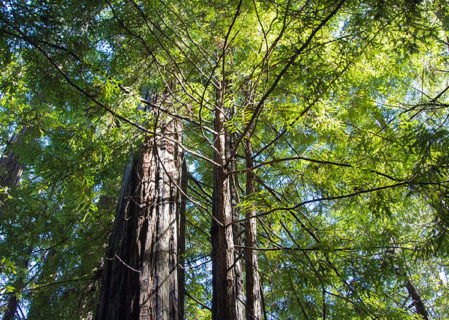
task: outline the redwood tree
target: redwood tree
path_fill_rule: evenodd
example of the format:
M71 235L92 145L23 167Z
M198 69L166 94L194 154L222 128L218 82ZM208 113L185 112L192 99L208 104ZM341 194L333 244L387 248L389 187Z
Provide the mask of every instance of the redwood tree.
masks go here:
M167 118L159 119L154 129L154 134L147 136L139 154L129 162L125 172L110 243L106 254L102 289L96 319L178 319L181 309L183 296L179 296L180 267L178 262L183 259L179 257L178 236L183 227L179 225L183 202L179 201L184 191L180 191L183 166L183 155L177 144L181 138L181 122Z
M102 162L125 157L138 135L145 143L126 170L106 261L97 319L183 319L182 283L186 284L188 318L232 319L250 318L258 319L269 314L274 318L397 318L411 311L403 300L404 280L390 270L381 270L381 252L390 245L388 233L398 234L407 256L417 254L415 287L423 288L438 277L427 280L423 262L439 251L448 250L447 187L448 166L447 95L447 42L431 15L444 1L299 1L282 0L188 1L52 1L52 5L36 1L8 0L0 12L1 52L24 52L20 59L39 84L46 87L45 106L36 111L48 119L42 133L42 145L67 145L45 160L63 165L35 167L31 179L59 179L78 186L82 197L70 197L64 218L59 212L61 202L54 200L55 214L47 219L53 234L57 234L56 222L65 225L74 218L76 228L90 233L85 205L94 207L100 194L117 195L118 183L102 170L85 170L84 164L101 169ZM189 192L187 221L186 280L178 265L184 264L182 199L181 150L187 153L192 177L199 183ZM175 107L141 100L139 92L148 85L168 92ZM71 233L64 228L70 247L92 239L81 232ZM423 290L421 306L438 315L427 305L444 297ZM70 270L80 270L78 261L72 260L61 276L46 278L50 281L67 280ZM69 307L57 299L73 289L65 285L51 297L68 313ZM241 251L245 259L246 301L242 290ZM152 112L142 114L135 106L146 102ZM50 137L56 132L64 132L59 141ZM182 121L185 140L180 141ZM101 221L111 222L107 213ZM37 239L43 233L36 227ZM212 223L210 238L207 230Z

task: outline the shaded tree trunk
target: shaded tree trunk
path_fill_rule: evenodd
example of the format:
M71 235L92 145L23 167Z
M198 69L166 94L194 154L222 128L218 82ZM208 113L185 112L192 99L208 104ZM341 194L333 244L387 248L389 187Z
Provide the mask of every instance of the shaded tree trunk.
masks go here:
M406 287L409 294L413 301L413 304L417 313L417 314L421 315L423 320L428 320L429 316L423 300L422 299L417 289L413 283L409 280L407 280L405 284L405 288Z
M14 320L15 315L17 311L18 306L18 302L19 302L17 297L14 293L8 300L8 303L3 317L2 320Z
M109 247L106 255L102 286L96 319L122 320L147 319L169 319L178 320L180 301L184 297L179 295L178 235L180 210L179 192L183 157L179 145L171 140L181 140L181 123L172 119L168 119L160 122L155 135L147 137L139 156L131 161L126 168Z
M236 298L236 309L237 319L244 319L245 307L244 301L245 301L244 283L243 272L243 254L241 249L235 249L234 254L234 266ZM231 178L232 216L235 221L240 219L240 211L238 207L239 203L240 203L238 195L237 184L237 177L233 176ZM242 229L239 224L233 224L233 233L234 245L240 247L242 246ZM235 171L235 166L231 165L231 171Z
M236 248L234 254L234 268L236 287L236 313L238 319L244 319L245 309L244 300L245 302L244 282L243 273L243 254L240 248L242 245L242 229L240 224L233 224L232 226L234 245L240 249ZM240 210L239 208L240 200L238 191L239 187L237 174L230 174L230 188L231 198L232 220L236 221L240 219ZM226 159L229 159L229 172L235 172L237 168L236 159L230 159L230 155L231 151L234 147L234 138L233 134L228 134L226 137L227 148L226 153ZM234 114L234 110L230 109L225 110L230 112L229 113L226 118L231 119Z
M2 156L0 160L0 187L14 188L19 182L23 172L24 166L13 152L7 148L5 153ZM17 311L19 301L16 294L13 294L9 297L7 306L4 314L1 320L13 320ZM22 139L28 130L28 128L24 128L19 132L14 134L12 138L9 142L9 145L13 145L19 148L22 143ZM23 278L18 278L13 285L18 291L22 290L23 284ZM25 269L28 265L28 259L24 263Z
M21 178L24 167L24 165L19 161L17 156L13 152L7 148L5 152L2 156L0 160L0 187L6 187L11 188L17 185ZM8 144L13 145L18 148L22 143L22 139L28 130L28 128L24 128L19 132L14 134Z
M224 110L222 102L220 107L216 108L215 115L215 130L217 133L215 137L215 161L218 165L214 166L213 214L214 218L212 222L211 234L212 248L213 288L212 311L212 319L217 320L228 320L241 319L238 300L235 260L235 253L233 228L230 224L233 218L232 201L231 176L229 173L229 166L226 166L227 159L227 155L230 149L229 142L224 124L226 120L222 110ZM224 92L219 92L218 96L221 102Z
M257 251L251 248L256 248L257 223L256 218L250 218L256 216L256 211L254 206L252 203L247 209L245 225L245 249L244 253L245 257L246 283L246 319L251 320L260 320L262 316L262 308L260 280L258 268L258 262ZM246 196L251 199L255 192L255 174L253 170L252 147L251 141L248 139L245 143L245 152L247 172L246 181Z
M186 215L186 206L188 185L188 179L187 166L185 161L182 162L181 184L180 184L182 192L178 197L178 208L179 208L177 216L178 226L178 283L178 320L184 320L184 308L185 286L185 237Z
M56 255L56 250L51 249L45 257L37 282L38 286L47 283L52 283L55 279L57 275L55 266L61 261ZM48 304L51 298L51 291L44 290L40 292L38 291L34 293L30 302L29 310L27 315L27 319L45 319L46 317L45 311L41 310L43 305Z

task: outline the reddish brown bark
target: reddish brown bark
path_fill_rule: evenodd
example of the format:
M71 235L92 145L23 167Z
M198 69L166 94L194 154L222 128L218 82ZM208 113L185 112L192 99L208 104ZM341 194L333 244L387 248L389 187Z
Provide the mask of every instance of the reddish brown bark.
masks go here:
M105 262L104 275L96 319L122 320L149 319L169 319L178 320L180 300L178 293L178 260L179 196L182 156L178 144L172 141L180 139L181 130L180 123L173 120L166 120L158 126L156 135L147 138L139 156L130 163L126 169L112 234Z
M233 229L231 223L233 218L232 203L231 177L229 173L229 167L226 166L228 149L230 151L229 141L226 136L225 121L225 116L222 112L223 108L217 108L215 115L215 129L217 133L215 137L215 160L219 165L214 166L213 214L215 219L212 222L211 235L212 247L213 281L212 319L217 320L230 320L241 319L239 310L236 274L235 261L235 253Z
M243 253L241 248L242 244L242 229L240 224L233 224L232 227L233 237L235 249L234 254L234 270L236 290L236 315L238 319L244 319L245 309L244 300L245 302L244 280L243 273ZM230 188L231 200L232 220L236 221L240 220L240 210L239 206L240 204L238 178L236 174L230 174ZM237 164L235 159L231 159L231 151L234 146L234 136L230 133L226 135L226 158L229 163L229 171L234 173L237 169ZM234 110L229 108L225 111L228 111L227 118L230 119L234 116Z

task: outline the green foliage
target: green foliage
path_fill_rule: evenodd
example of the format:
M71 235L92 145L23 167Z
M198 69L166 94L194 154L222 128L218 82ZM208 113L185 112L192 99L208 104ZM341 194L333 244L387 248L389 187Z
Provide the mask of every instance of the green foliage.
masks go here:
M257 193L244 195L245 166L243 145L236 147L236 168L241 210L254 205L258 213L259 267L263 285L265 313L269 319L417 319L403 283L413 280L433 318L448 317L447 269L449 220L447 183L449 154L447 71L449 67L447 44L447 10L444 1L347 1L323 26L319 27L336 6L335 1L124 1L29 1L11 0L0 11L0 147L4 153L11 149L25 167L19 186L2 189L0 227L0 279L3 309L12 293L20 296L31 319L84 319L95 312L103 255L110 233L124 165L165 113L184 119L184 141L190 177L186 239L186 319L209 319L212 294L210 252L210 223L213 176L213 123L217 107L227 114L226 131L236 142L248 126L254 153ZM7 144L13 133L29 127L20 147ZM145 96L157 106L147 106L140 97Z

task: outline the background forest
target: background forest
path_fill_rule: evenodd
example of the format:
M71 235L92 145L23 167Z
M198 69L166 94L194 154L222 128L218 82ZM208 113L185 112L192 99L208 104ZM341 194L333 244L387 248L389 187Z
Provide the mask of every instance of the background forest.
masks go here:
M132 287L145 276L156 284L163 271L170 280L170 293L157 292L145 319L449 319L449 189L449 7L446 0L199 0L180 1L164 0L0 0L0 313L4 319L115 319L138 319L146 309L141 305L121 318L113 308L129 308L121 304L143 298L142 282ZM176 304L175 311L159 310L166 293Z

